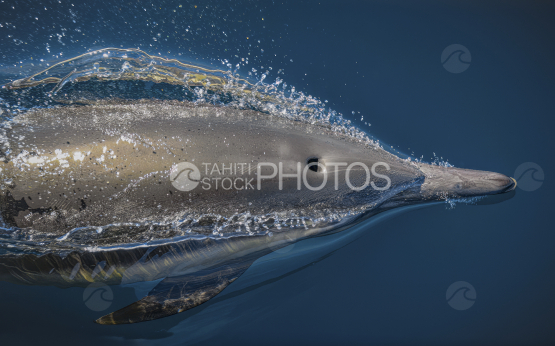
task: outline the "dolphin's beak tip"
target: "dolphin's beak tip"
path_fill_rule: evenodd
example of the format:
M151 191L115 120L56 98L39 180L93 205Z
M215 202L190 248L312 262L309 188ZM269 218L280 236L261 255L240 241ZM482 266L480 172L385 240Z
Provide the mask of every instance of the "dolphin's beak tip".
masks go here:
M513 183L512 184L506 192L512 191L516 189L517 185L517 181L512 177L509 178L511 179Z

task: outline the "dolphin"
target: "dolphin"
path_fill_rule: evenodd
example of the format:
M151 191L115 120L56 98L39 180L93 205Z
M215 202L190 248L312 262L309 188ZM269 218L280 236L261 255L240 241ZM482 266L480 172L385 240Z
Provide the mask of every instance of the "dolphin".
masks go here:
M400 158L373 142L352 134L347 128L308 120L290 119L253 110L180 101L128 100L114 99L30 110L16 117L0 132L0 211L2 218L4 243L0 249L0 279L21 284L67 287L88 285L95 282L113 285L162 279L147 297L99 318L96 322L102 324L122 324L153 320L185 311L208 301L240 276L258 258L300 240L340 232L384 211L412 205L501 194L515 190L515 179L499 173L433 165ZM23 250L23 254L10 250L14 246Z

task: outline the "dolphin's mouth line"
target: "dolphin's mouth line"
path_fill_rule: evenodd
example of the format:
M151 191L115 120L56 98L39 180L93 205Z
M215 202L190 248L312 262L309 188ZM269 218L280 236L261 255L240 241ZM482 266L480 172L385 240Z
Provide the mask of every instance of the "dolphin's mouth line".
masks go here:
M515 190L517 185L517 181L514 178L510 177L509 177L512 181L512 183L506 187L502 190L501 190L494 194L500 194L508 192Z

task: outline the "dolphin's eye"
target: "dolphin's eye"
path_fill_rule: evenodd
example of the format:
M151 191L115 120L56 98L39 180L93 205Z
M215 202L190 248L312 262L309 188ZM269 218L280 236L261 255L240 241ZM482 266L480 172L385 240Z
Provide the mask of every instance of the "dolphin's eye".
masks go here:
M309 170L316 172L320 171L319 170L318 162L319 162L318 158L316 157L311 157L307 159L307 165L311 165L309 166Z

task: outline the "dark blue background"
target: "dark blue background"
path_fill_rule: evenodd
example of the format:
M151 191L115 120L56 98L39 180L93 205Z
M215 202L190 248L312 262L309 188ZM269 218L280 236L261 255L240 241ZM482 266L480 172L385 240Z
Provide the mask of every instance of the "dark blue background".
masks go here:
M75 3L62 0L50 3L38 1L4 1L0 6L0 52L2 69L13 75L40 69L39 60L52 61L103 47L137 47L153 54L221 67L220 58L235 63L248 56L250 67L272 66L271 81L282 68L285 82L328 103L373 135L403 151L432 162L434 153L459 167L497 171L511 176L522 162L535 162L546 172L543 186L532 192L518 190L515 198L500 204L477 206L460 205L451 210L442 205L401 213L352 233L348 241L329 240L337 250L327 257L320 258L326 251L309 251L311 245L299 244L292 250L305 253L295 261L284 255L255 266L214 300L194 310L158 321L127 326L105 327L91 323L102 313L89 311L83 304L81 288L24 287L0 282L0 330L2 343L81 344L118 344L124 342L172 344L292 344L555 344L555 236L552 221L554 186L553 136L555 107L555 38L554 5L543 1L418 1L385 1L161 2L155 4L132 1L113 4L90 1ZM475 305L459 312L448 305L444 296L448 286L458 280L470 282L478 292ZM444 69L439 58L444 48L454 43L465 45L473 56L469 69L454 75ZM135 301L133 288L114 288L114 308Z

